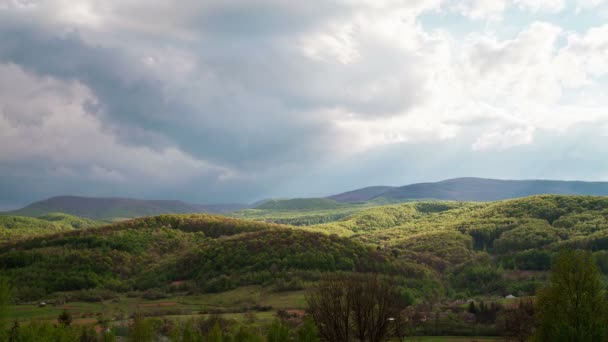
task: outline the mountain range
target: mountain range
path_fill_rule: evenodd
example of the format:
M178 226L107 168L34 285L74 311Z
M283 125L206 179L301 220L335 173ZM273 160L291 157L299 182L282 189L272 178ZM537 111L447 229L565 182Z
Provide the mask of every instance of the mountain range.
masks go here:
M561 181L557 180L502 180L467 177L446 180L437 182L412 184L399 187L388 187L384 186L368 187L326 197L339 202L365 202L378 199L384 199L397 202L410 200L425 199L464 201L494 201L542 194L587 195L604 196L608 195L608 182Z
M203 205L174 200L150 200L123 198L106 198L67 196L54 197L33 203L23 208L2 214L36 217L59 212L91 219L108 221L164 214L197 213L226 213L246 208L252 208L266 210L303 210L334 209L358 203L372 202L377 203L396 203L417 200L477 201L482 202L502 200L543 194L608 196L608 182L561 181L555 180L502 180L467 177L434 182L412 184L399 187L383 186L366 187L322 198L277 199L257 202L253 205L239 204L217 204Z
M58 196L33 203L21 209L4 213L4 214L24 216L37 217L52 213L60 212L96 220L110 220L124 219L173 213L173 214L186 213L224 213L242 209L246 205L238 204L212 204L208 205L194 204L181 201L171 200L148 200L124 198L113 198L66 196Z

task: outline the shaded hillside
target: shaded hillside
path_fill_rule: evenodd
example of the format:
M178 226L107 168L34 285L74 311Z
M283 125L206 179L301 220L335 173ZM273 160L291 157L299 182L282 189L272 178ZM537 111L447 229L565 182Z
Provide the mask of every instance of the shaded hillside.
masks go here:
M364 202L369 201L385 193L390 190L395 189L395 187L385 186L373 186L364 188L346 192L330 196L326 198L340 202Z
M301 289L315 283L324 272L377 272L395 277L397 282L412 289L418 297L433 296L469 297L473 295L531 295L546 281L551 261L559 250L565 248L582 248L591 251L601 271L608 275L608 197L542 195L496 202L448 202L444 201L414 202L361 209L331 223L297 227L209 215L164 215L121 222L103 227L69 231L0 245L0 267L18 284L17 295L20 300L45 298L66 290L78 297L94 290L105 295L138 291L172 291L170 284L177 281L190 293L219 292L247 285L259 285L278 291ZM284 211L285 216L296 211Z
M260 221L297 226L306 226L337 221L365 208L366 207L353 205L337 209L305 210L284 210L262 209L245 209L227 214L232 217L243 218Z
M272 285L276 282L300 282L304 279L318 279L320 271L375 271L400 274L423 275L422 271L413 266L406 267L392 261L393 257L370 248L356 241L282 226L210 215L164 215L123 222L99 228L68 232L17 242L0 247L0 266L18 286L16 290L17 299L24 300L42 298L60 291L78 291L94 289L115 293L137 290L166 289L174 281L186 282L192 292L218 292L246 285Z
M331 199L315 198L295 198L297 199L275 200L268 200L257 206L253 209L278 210L314 210L337 209L343 206L339 203Z
M173 213L221 213L240 209L244 207L243 205L233 204L201 205L188 203L180 201L156 200L146 200L122 198L103 198L68 196L60 196L33 203L21 209L7 213L5 214L36 217L42 216L54 212L61 212L97 220L106 220L110 221L120 219L124 219Z
M395 188L390 188L371 197L367 197L364 195L380 191L382 187L366 188L328 197L340 202L353 202L360 201L363 197L367 201L381 198L390 201L401 201L427 199L463 201L493 201L544 194L583 195L604 196L608 195L608 182L557 181L547 180L504 180L473 178L457 178L433 183L418 183ZM356 194L363 194L361 197Z

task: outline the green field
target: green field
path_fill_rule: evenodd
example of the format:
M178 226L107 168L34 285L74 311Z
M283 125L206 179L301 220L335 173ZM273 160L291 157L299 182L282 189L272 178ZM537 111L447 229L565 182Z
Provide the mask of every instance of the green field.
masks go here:
M268 307L262 312L256 312L256 315L271 320L277 309L305 309L304 291L297 291L282 293L270 292L258 286L247 286L217 294L207 294L169 297L157 300L152 300L122 296L114 299L97 303L83 302L70 302L63 304L48 304L44 307L40 307L39 304L20 304L10 307L11 318L22 321L35 320L55 320L64 309L70 312L74 318L88 321L101 315L113 321L121 321L128 317L135 312L140 312L153 317L171 316L176 317L187 317L205 315L210 313L219 312L228 317L241 317L243 313L250 310L254 307Z

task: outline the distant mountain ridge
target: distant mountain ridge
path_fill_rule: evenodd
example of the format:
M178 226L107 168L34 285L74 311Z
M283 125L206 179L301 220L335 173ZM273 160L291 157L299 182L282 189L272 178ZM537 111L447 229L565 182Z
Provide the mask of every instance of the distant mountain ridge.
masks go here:
M368 187L326 197L339 202L364 202L379 199L384 199L395 202L410 200L429 199L463 201L493 201L545 194L568 195L585 195L608 196L608 182L563 181L555 180L503 180L467 177L444 180L445 181L412 184L399 187Z
M367 187L330 196L326 197L327 199L331 199L338 202L363 202L371 200L391 190L396 189L396 187L386 186L370 186L372 187Z
M203 213L223 213L241 209L247 206L240 204L215 204L207 205L193 204L181 201L173 200L148 200L112 197L90 197L68 196L58 196L33 203L21 209L4 213L5 214L24 216L37 217L56 212L61 212L77 216L98 220L108 220L123 219L164 214Z
M51 198L33 203L21 209L0 214L37 217L59 212L90 219L108 221L166 214L207 213L221 214L248 208L271 210L330 210L341 208L350 203L386 204L416 200L442 200L487 202L545 194L566 195L585 195L608 196L608 182L563 181L555 180L502 180L467 177L434 182L412 184L399 187L383 186L366 187L322 198L302 198L260 201L251 206L243 204L212 204L208 205L194 204L176 200L149 200L113 197L95 197L61 196Z
M276 210L321 210L326 209L330 210L339 208L343 205L331 199L321 198L293 198L295 199L273 200L267 200L260 204L254 207L255 209Z

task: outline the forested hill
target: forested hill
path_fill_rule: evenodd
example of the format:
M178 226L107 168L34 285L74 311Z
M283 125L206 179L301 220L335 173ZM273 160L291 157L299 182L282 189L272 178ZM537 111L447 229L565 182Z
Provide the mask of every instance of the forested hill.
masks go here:
M246 285L269 285L292 288L301 288L303 279L318 279L319 272L348 271L377 271L407 274L410 268L394 263L393 257L350 239L265 223L201 214L195 215L165 215L126 221L98 228L65 232L17 241L0 246L0 268L19 286L15 293L17 300L29 300L43 298L60 291L97 290L96 295L110 295L129 291L156 289L165 291L174 281L186 281L190 292L219 292Z
M385 199L391 201L398 202L410 200L429 199L463 201L495 201L544 194L585 195L604 196L608 195L608 182L559 181L549 180L504 180L473 178L456 178L433 183L420 183L397 187L369 187L327 197L339 202L362 202L379 199Z
M95 289L95 295L112 296L133 291L169 291L172 283L180 282L192 293L220 292L242 286L257 285L278 291L288 291L308 287L328 272L373 272L395 277L399 284L412 290L418 299L439 295L462 298L474 295L532 295L545 281L552 260L561 249L581 248L591 251L602 272L608 276L608 197L572 196L535 196L526 198L488 203L441 202L416 202L365 208L329 223L299 227L288 226L210 215L165 215L138 219L96 228L68 230L27 239L16 239L0 245L0 268L16 283L16 299L25 301L50 298L58 293L73 292L73 296L85 296Z
M205 205L193 204L180 201L160 200L147 200L123 198L108 198L65 196L59 196L36 202L18 210L6 213L12 215L37 217L51 213L60 212L96 220L105 220L110 221L120 219L124 219L173 213L177 214L184 213L222 213L242 209L246 205L234 204L223 204Z
M396 189L396 187L384 186L373 186L334 195L327 197L338 202L361 202L368 201L377 197L391 190Z
M95 227L103 223L88 219L74 216L62 213L51 213L37 218L20 216L6 215L0 215L0 244L4 242L25 238L65 231Z
M337 209L343 206L339 203L335 201L330 199L314 198L295 198L297 199L275 200L268 200L254 207L254 209L275 210L310 210Z

